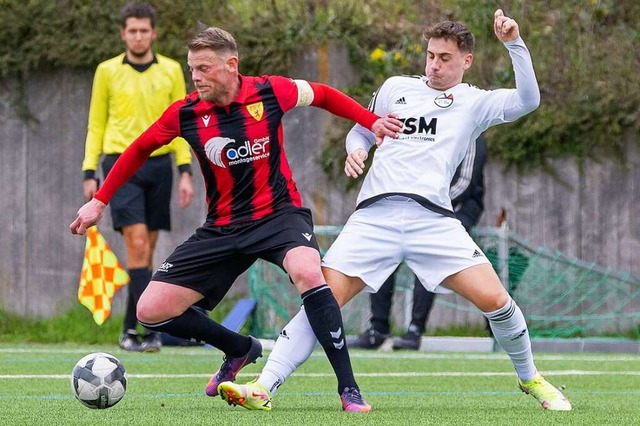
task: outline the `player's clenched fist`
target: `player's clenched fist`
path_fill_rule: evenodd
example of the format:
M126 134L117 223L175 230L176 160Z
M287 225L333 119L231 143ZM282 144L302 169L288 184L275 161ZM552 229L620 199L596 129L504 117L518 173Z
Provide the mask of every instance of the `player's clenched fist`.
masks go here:
M519 28L517 22L513 19L505 16L502 9L497 9L494 15L494 32L500 41L507 42L516 40L519 36Z

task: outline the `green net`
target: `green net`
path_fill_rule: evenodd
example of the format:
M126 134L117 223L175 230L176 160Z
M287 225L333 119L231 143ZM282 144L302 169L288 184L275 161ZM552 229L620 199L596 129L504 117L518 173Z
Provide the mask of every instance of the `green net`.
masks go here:
M532 336L545 337L593 337L598 336L636 338L640 335L640 277L603 268L543 247L535 247L503 228L476 228L473 237L485 253L503 282L524 313ZM300 296L286 274L276 266L260 260L248 271L250 296L259 302L252 319L251 332L265 338L275 338L290 318L298 312L300 305ZM427 330L467 327L476 330L484 326L484 318L477 308L456 294L437 296L427 324ZM413 282L413 274L403 263L396 274L396 289L393 297L392 326L396 331L405 329L410 320ZM367 328L370 318L369 295L362 292L342 309L346 334L358 334ZM318 226L315 231L322 251L326 250L338 234L340 227Z
M475 239L490 259L495 269L499 271L498 251L502 241L506 241L508 265L507 274L510 292L525 313L532 335L543 337L588 337L597 336L638 338L640 321L640 277L604 268L596 264L582 261L544 247L536 247L508 232L504 236L493 228L478 229Z

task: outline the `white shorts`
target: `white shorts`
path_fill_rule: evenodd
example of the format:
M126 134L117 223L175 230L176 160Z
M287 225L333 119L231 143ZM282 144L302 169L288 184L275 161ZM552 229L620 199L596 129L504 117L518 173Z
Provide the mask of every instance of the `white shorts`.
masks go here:
M440 285L445 278L469 267L489 262L482 251L467 233L459 220L430 211L413 200L398 196L392 196L378 201L353 213L335 241L328 250L322 261L323 266L336 270L348 276L360 277L367 286L365 290L369 292L376 292L387 278L391 275L401 262L405 261L427 290L442 293L452 293Z

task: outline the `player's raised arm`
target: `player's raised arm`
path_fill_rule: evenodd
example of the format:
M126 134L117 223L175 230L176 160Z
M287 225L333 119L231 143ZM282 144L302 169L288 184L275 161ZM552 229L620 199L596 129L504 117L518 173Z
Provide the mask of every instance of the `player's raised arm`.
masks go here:
M501 9L497 9L494 15L494 32L499 40L503 42L511 57L514 70L516 85L516 90L511 97L509 101L505 104L504 117L506 121L513 121L535 110L540 105L540 92L535 73L530 53L520 35L518 24L514 19L506 17Z

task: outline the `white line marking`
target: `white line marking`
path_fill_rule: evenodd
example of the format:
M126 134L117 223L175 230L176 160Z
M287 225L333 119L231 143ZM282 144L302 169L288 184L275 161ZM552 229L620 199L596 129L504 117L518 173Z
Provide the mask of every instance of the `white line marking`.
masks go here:
M354 359L415 359L476 360L508 360L507 354L503 352L486 354L478 353L443 353L423 352L407 353L352 350L349 356ZM615 354L607 355L596 355L589 353L577 354L573 353L565 354L534 354L534 360L539 361L569 361L592 362L639 362L640 358L636 355ZM130 355L117 348L89 347L74 349L61 349L53 346L49 348L36 348L32 349L22 348L0 348L0 354L33 354L42 353L51 355L56 354L87 354L91 352L108 352L118 356ZM207 349L201 348L197 349L169 348L164 347L160 356L170 355L185 356L206 356L219 357L221 353L218 349ZM319 359L326 359L325 354L320 350L316 350L310 358Z
M395 373L358 373L358 377L474 377L511 376L515 377L515 373L511 372L399 372ZM546 371L542 373L547 376L598 376L602 375L621 376L640 376L640 371L599 371L577 370L561 370L559 371ZM188 378L209 378L211 374L207 373L205 374L128 374L128 379L165 379ZM70 374L49 374L43 375L16 374L12 375L0 375L0 380L15 379L69 379ZM334 373L294 373L294 377L312 377L317 378L330 377L334 377ZM255 377L255 373L241 373L237 376Z

